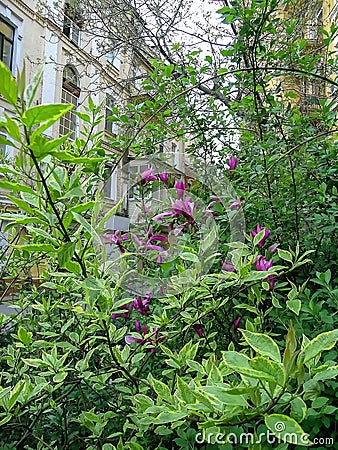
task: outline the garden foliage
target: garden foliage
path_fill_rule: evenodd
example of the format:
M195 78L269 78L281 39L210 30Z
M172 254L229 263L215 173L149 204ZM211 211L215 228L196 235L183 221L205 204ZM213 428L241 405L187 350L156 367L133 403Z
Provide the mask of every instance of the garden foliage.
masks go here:
M173 67L154 60L154 69L143 89L156 92L150 101L127 105L127 112L116 109L111 119L119 122L121 133L111 144L125 157L131 149L139 157L153 152L157 143L173 134L182 136L188 128L194 138L189 151L200 161L214 162L217 169L232 185L238 194L226 205L206 183L196 180L188 186L173 172L151 168L133 180L133 190L141 205L139 221L130 232L107 234L104 225L108 217L119 212L120 204L106 212L101 193L112 157L102 149L102 133L96 127L102 120L101 107L89 99L86 109L76 113L83 124L82 135L73 142L68 135L51 140L45 134L72 106L63 104L33 105L43 68L27 86L23 70L16 81L6 67L0 63L1 93L15 113L1 117L0 125L8 137L0 141L17 149L16 160L2 162L0 184L12 206L0 214L5 224L9 242L1 257L2 300L9 296L14 300L13 316L1 316L0 444L2 449L130 449L213 448L288 449L314 445L316 437L337 439L337 302L337 185L336 102L322 98L319 108L306 115L290 91L283 89L287 69L297 76L319 79L318 61L303 51L302 40L293 34L293 20L281 22L275 14L277 3L259 1L244 9L236 2L221 11L225 20L238 26L238 36L232 46L223 51L223 63L212 77L219 80L219 89L225 98L235 88L241 91L241 99L221 108L215 99L208 98L208 109L193 110L193 89L214 65L211 56L200 66L190 54L188 64L182 61L181 77L172 77ZM132 292L123 281L130 271L163 281L156 291ZM229 216L244 213L246 221L242 242L230 242ZM160 187L168 191L168 198L157 211L150 203L151 191ZM236 145L219 147L220 136L225 136L230 123L237 127ZM107 255L114 248L125 274L118 275L107 264ZM327 65L333 74L337 62L327 51ZM327 75L320 75L326 88L338 85ZM279 36L286 36L279 54L274 51ZM249 59L247 69L238 65L245 51ZM39 284L32 283L31 271L40 271ZM169 239L174 238L178 252L171 254ZM208 273L200 275L207 260L213 261ZM217 229L218 249L211 247ZM324 36L328 47L333 36Z

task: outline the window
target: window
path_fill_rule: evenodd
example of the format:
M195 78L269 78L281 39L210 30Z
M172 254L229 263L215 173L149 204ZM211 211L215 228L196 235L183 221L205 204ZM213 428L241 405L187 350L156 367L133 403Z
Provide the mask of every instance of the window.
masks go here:
M75 139L76 135L76 123L77 125L76 116L73 111L76 109L81 90L78 85L79 83L77 74L74 68L68 65L64 67L63 76L63 80L61 96L61 103L74 104L74 109L66 113L60 120L60 127L59 131L60 135L64 135L68 133L72 133L70 137L71 139Z
M159 144L159 153L164 153L168 151L168 146L166 142Z
M142 173L149 168L148 164L144 163L137 163L131 162L129 168L129 197L131 199L133 199L135 195L135 191L136 187L134 186L133 186L138 175Z
M142 73L140 67L139 67L136 65L135 65L131 67L131 74L130 72L131 78L131 83L133 83L134 87L139 90L141 89Z
M140 68L138 67L136 67L135 72L135 88L139 90L141 89L142 73Z
M114 172L110 174L108 179L106 181L103 190L106 198L117 201L117 170L114 170ZM107 165L106 170L107 168L108 174L109 174L112 169L112 166Z
M179 149L177 144L176 143L172 143L172 147L173 161L173 165L176 167L178 165L179 161Z
M1 59L8 68L12 70L13 61L14 39L15 29L10 24L5 21L0 17L0 53Z
M79 2L75 1L65 0L65 11L63 27L63 32L75 45L80 46L80 31L83 25L83 20L81 8Z
M80 27L72 20L67 16L65 14L63 28L63 32L75 45L79 46L80 44Z
M121 64L121 49L117 48L114 48L107 54L107 58L108 62L114 66L117 70L120 70Z
M111 95L107 95L106 99L105 118L105 130L111 133L116 134L117 134L119 129L118 124L117 122L112 121L108 119L108 117L113 115L113 109L115 105L116 107L118 97L113 98Z

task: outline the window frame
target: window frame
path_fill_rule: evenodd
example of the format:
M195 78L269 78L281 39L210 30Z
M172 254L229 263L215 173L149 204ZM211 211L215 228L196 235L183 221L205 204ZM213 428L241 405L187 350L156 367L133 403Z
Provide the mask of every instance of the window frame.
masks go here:
M13 67L14 53L14 49L16 34L16 27L14 26L7 20L1 15L0 16L0 21L10 28L12 31L12 39L9 39L7 36L0 32L0 60L12 71ZM4 44L5 42L9 42L11 46L10 55L10 63L8 66L6 63L4 59L3 60L4 48Z
M79 77L77 72L75 68L71 65L67 64L64 68L63 73L63 79L61 93L61 103L72 104L74 105L74 108L66 113L60 120L59 127L59 134L62 136L71 132L70 140L75 140L77 133L77 129L78 121L75 112L77 108L78 104L78 99L80 95L81 91L79 84ZM68 68L72 72L74 76L74 80L65 77ZM71 123L74 125L72 127L68 126L67 123Z
M113 115L113 110L114 106L116 106L118 99L118 98L117 94L108 94L110 93L106 94L105 111L105 131L112 134L117 135L119 131L119 126L117 121L110 121L109 122L108 117Z
M117 202L118 201L117 182L117 170L115 169L106 180L104 185L103 188L104 198L107 199ZM107 164L106 167L107 170L111 170L113 166L112 164Z
M122 63L122 55L121 48L118 47L111 50L107 53L107 60L111 66L112 65L116 70L120 71Z

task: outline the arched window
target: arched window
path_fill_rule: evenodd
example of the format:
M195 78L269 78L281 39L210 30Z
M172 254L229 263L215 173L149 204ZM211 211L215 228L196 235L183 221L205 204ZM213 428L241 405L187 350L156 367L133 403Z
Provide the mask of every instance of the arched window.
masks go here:
M66 113L60 120L60 127L59 131L60 135L64 135L71 132L71 139L75 139L76 135L76 116L73 111L76 110L79 96L81 91L79 85L79 78L75 69L71 65L66 65L63 71L63 78L61 98L61 103L74 104L74 109Z

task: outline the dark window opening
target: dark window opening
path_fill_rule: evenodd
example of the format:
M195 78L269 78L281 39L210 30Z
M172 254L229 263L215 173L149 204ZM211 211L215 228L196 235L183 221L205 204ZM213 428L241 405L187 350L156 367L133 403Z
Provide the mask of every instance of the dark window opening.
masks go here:
M14 38L15 32L15 28L13 27L1 18L0 19L0 53L1 61L12 71L13 60Z

